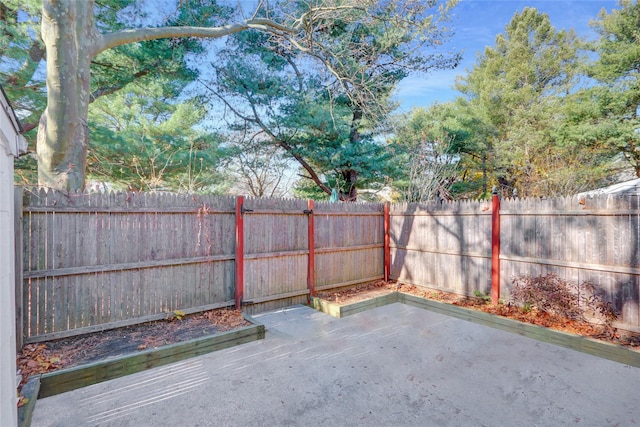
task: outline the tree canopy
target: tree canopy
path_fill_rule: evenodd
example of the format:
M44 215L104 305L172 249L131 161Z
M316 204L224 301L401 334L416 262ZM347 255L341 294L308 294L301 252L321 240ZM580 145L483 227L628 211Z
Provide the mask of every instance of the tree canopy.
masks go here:
M356 123L370 112L387 112L385 103L377 102L398 80L411 71L447 65L452 59L431 51L425 55L421 47L436 45L447 31L443 23L447 15L447 6L436 1L396 0L390 2L317 0L311 1L282 1L272 8L262 2L250 18L228 21L228 9L218 6L214 0L180 2L176 16L156 27L126 26L118 17L137 8L136 2L107 1L98 5L91 0L80 2L72 0L43 0L41 17L41 35L46 51L47 108L42 112L37 139L38 173L40 185L70 190L84 188L89 143L88 105L98 97L120 90L135 79L153 73L189 73L189 69L184 66L184 54L199 50L193 38L219 38L252 29L268 33L282 48L306 56L306 64L319 63L333 79L332 85L352 104ZM166 65L162 55L145 55L145 49L172 56ZM95 76L91 73L101 66L104 73ZM357 125L353 125L351 133L356 136ZM32 57L34 64L43 57Z
M640 13L637 1L623 0L609 13L603 10L591 24L600 37L591 43L579 38L571 29L555 29L548 16L530 7L518 12L455 84L461 97L451 102L426 106L396 118L393 94L399 82L413 73L455 67L461 55L442 49L442 43L453 31L449 18L450 3L416 0L319 0L259 2L257 10L247 11L211 0L182 0L154 12L149 2L129 0L76 1L72 0L7 0L0 4L0 79L22 121L31 145L37 145L37 168L41 185L70 190L83 188L87 180L134 189L168 189L186 191L244 191L258 196L281 194L283 176L299 178L294 191L299 196L321 198L336 194L344 201L379 192L406 200L486 196L495 184L507 195L550 196L575 193L616 179L625 161L640 176L639 131ZM32 156L18 161L18 177L27 182L37 169Z
M225 105L233 115L233 124L246 130L249 135L259 135L299 164L304 178L312 182L326 197L336 190L341 200L356 200L358 188L381 186L392 167L390 161L392 154L384 142L374 138L374 132L382 130L394 106L389 97L399 81L412 72L455 66L459 58L455 53L438 52L435 48L447 34L445 9L433 9L437 2L407 1L361 3L362 7L344 7L338 16L324 14L314 23L315 27L305 27L303 37L291 37L251 31L234 35L214 66L217 78L206 84L212 95ZM307 13L303 8L295 14Z
M617 153L591 129L586 136L577 136L579 130L586 131L584 112L586 96L601 90L594 82L587 84L588 90L584 88L588 77L589 59L586 42L578 38L572 30L556 30L551 24L548 15L538 12L535 8L525 8L522 12L516 13L492 46L487 47L470 70L458 80L456 87L463 95L453 103L437 107L441 117L435 121L457 123L452 135L459 145L461 171L452 189L466 195L486 195L489 187L498 185L504 194L510 195L516 192L521 196L553 196L571 194L591 188L613 174L611 167Z
M621 152L634 169L636 176L640 176L640 4L631 0L623 0L619 3L620 9L613 10L609 15L604 10L592 24L601 37L591 46L598 58L588 69L589 75L597 80L599 84L583 92L582 100L587 106L591 105L591 111L586 113L588 126L582 126L588 129L586 141L591 143L595 140L605 140L613 150Z

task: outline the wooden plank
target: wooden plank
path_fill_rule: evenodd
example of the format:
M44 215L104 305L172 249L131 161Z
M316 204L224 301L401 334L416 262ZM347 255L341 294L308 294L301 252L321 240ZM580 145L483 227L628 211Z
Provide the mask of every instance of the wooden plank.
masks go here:
M309 253L309 251L305 249L306 250L299 250L283 251L275 252L259 253L245 254L244 259L247 260L274 258L294 256L307 256Z
M315 251L316 254L320 254L341 252L354 251L371 249L380 248L384 248L384 243L375 243L373 244L368 244L348 246L336 247L329 247L317 248Z
M32 326L34 322L34 309L37 305L36 299L37 295L35 282L38 280L23 280L23 285L24 289L23 300L24 318L23 337L30 335L30 331L33 330ZM23 272L31 268L33 253L32 247L33 243L33 235L32 230L33 226L32 221L31 214L28 214L22 218L24 222L23 227L24 232L23 236L26 240L24 243L24 261Z
M50 294L48 296L51 304L46 317L52 320L49 329L52 332L65 327L63 320L66 316L68 306L64 298L65 291L67 288L66 283L62 284L62 280L51 280ZM66 259L63 248L68 232L63 221L61 221L61 216L53 212L50 225L53 230L51 234L51 242L48 250L51 255L51 261L50 268L56 269L66 264Z
M500 297L500 236L500 198L497 193L495 189L492 198L492 246L491 287L491 301L494 306L497 305Z
M294 210L284 209L266 209L260 208L262 209L256 210L246 211L245 213L250 216L257 215L292 215L307 216L303 209Z
M333 283L328 285L320 286L316 286L316 291L332 289L349 286L372 281L380 280L384 279L384 275L377 275L379 276L365 277L354 280L338 283Z
M339 305L326 300L321 299L313 296L310 300L310 306L315 309L324 313L330 315L339 319L341 314Z
M501 211L501 215L510 216L548 216L553 217L558 216L562 217L567 216L626 216L633 212L627 209L611 209L603 208L595 209L573 210L569 209L563 210L549 210L545 208L526 210L517 211L509 210Z
M384 265L383 269L384 271L384 280L388 282L390 275L390 232L389 234L390 226L390 209L389 204L387 201L384 205L384 245L383 243L384 251L383 259Z
M475 212L467 211L469 212L447 211L427 211L419 212L421 211L409 212L399 212L391 212L389 216L404 217L434 217L457 216L468 216L472 217L491 216L491 212L486 213L484 212Z
M318 210L316 213L319 216L329 216L337 217L342 216L365 217L370 216L379 217L383 217L383 212L351 212L347 211L341 212L327 212Z
M347 304L341 304L329 301L316 297L312 297L310 300L310 306L316 310L321 311L334 317L340 318L369 310L375 308L394 303L399 302L399 292L390 292L389 294L371 298L365 300Z
M620 266L601 264L558 260L552 259L533 258L501 255L501 260L549 266L572 268L576 268L586 270L599 271L611 273L618 273L625 274L640 275L640 267Z
M236 200L235 221L235 234L236 238L235 247L235 263L236 267L235 272L235 305L237 310L241 309L244 292L244 243L244 219L243 221L244 200L244 196L238 196Z
M61 240L61 250L64 258L58 268L65 268L73 265L76 260L73 252L75 248L76 234L84 232L83 230L78 230L76 216L67 216L59 215L61 222L64 223L64 235ZM65 306L64 311L64 329L68 329L76 327L75 322L74 298L75 294L75 280L68 280L62 290L63 294L62 297Z
M160 267L169 267L182 265L203 263L234 260L236 258L232 255L216 255L214 256L208 256L189 258L161 260L142 261L116 264L106 264L76 267L54 269L29 271L24 273L24 279L34 278L51 277L99 273L153 268Z
M158 213L173 214L198 213L201 207L195 207L191 208L185 207L164 207L157 205L146 207L134 207L130 208L118 206L105 206L101 207L87 206L82 207L80 206L29 206L25 207L25 212L31 212L44 213L53 212L69 214L82 214L105 213L132 214L141 214ZM229 210L209 209L208 213L233 215L235 211Z
M310 293L308 289L302 289L304 290L293 291L285 293L265 296L256 298L252 298L246 301L243 301L243 305L251 305L256 304L278 300L288 298L299 296L307 295Z
M138 372L234 346L264 338L265 332L265 325L255 325L245 328L174 344L113 359L76 367L42 375L39 398L44 398L79 388L128 375Z
M44 278L36 282L38 285L37 294L37 298L34 303L35 303L37 312L34 309L36 316L35 321L33 325L35 334L46 332L44 321L46 313L46 283L48 279ZM36 230L37 234L37 244L40 249L37 252L37 257L36 259L38 268L47 268L45 255L47 246L46 233L46 229L45 225L46 221L46 214L44 215L39 215L37 221L38 229Z
M422 248L411 246L390 245L391 249L411 251L416 252L458 256L480 258L486 258L491 259L491 252L471 252L459 250L449 250L437 248Z
M18 427L30 427L33 414L40 389L40 374L31 376L27 382L21 389L21 395L26 399L26 403L22 406L18 408Z

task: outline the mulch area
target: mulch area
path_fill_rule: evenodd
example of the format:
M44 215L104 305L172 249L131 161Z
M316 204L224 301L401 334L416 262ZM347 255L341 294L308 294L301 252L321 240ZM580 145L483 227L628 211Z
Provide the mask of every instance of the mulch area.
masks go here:
M388 294L399 290L399 285L394 282L386 282L383 280L367 283L347 288L343 288L336 290L316 292L316 297L331 302L339 304L348 304Z
M451 304L509 318L515 320L594 339L625 346L640 351L640 334L636 333L567 318L559 315L536 310L524 311L519 307L510 303L493 306L485 298L475 297L470 297L394 282L387 282L383 280L332 292L320 292L316 295L322 299L342 305L360 301L397 291L432 300Z
M40 343L25 345L17 357L17 366L22 378L21 387L30 376L117 357L180 342L203 337L252 325L242 315L240 311L228 309L219 309L186 316L174 315L166 320L150 322L142 324Z

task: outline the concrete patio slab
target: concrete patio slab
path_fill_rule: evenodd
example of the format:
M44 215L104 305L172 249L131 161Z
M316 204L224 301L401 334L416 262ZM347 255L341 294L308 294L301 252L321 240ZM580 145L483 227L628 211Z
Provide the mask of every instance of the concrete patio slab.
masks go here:
M627 426L640 424L640 401L637 396L640 379L640 369L417 308L396 303L340 319L334 318L302 305L253 316L268 328L265 339L43 399L37 401L32 426L217 426L225 425L306 426L320 425L337 426L361 425L400 426L548 426L571 425L598 426Z

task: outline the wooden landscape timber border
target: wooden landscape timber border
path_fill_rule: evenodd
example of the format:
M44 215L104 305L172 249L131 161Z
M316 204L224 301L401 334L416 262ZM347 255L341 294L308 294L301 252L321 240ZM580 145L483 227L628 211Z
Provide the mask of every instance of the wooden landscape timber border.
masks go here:
M40 378L40 391L38 397L43 398L139 372L238 345L261 339L265 336L265 325L258 324L235 330L160 347L156 349L145 350L132 354L44 374Z
M317 310L338 318L344 317L375 308L394 303L399 302L398 297L399 292L392 292L383 296L374 297L361 301L343 305L325 300L318 297L312 297L310 303L311 307Z
M248 315L244 314L245 319L253 325L234 330L142 351L127 355L39 375L32 376L22 388L21 395L28 399L25 405L19 408L18 416L19 420L18 427L29 427L34 409L38 398L43 398L143 371L242 344L265 338L265 326Z
M264 327L252 326L207 337L198 338L183 342L176 343L115 358L61 370L41 375L41 386L39 397L43 398L117 378L212 352L218 350L264 338Z
M29 427L30 425L40 389L40 379L41 375L35 375L30 377L26 384L22 387L21 393L22 397L26 399L26 403L22 406L18 408L18 427Z
M640 351L634 351L619 345L604 342L518 321L495 315L446 303L431 300L402 292L393 291L388 294L349 304L342 305L315 297L311 300L311 307L317 310L338 318L347 316L396 302L431 311L485 326L517 334L540 341L560 346L605 359L640 368Z

